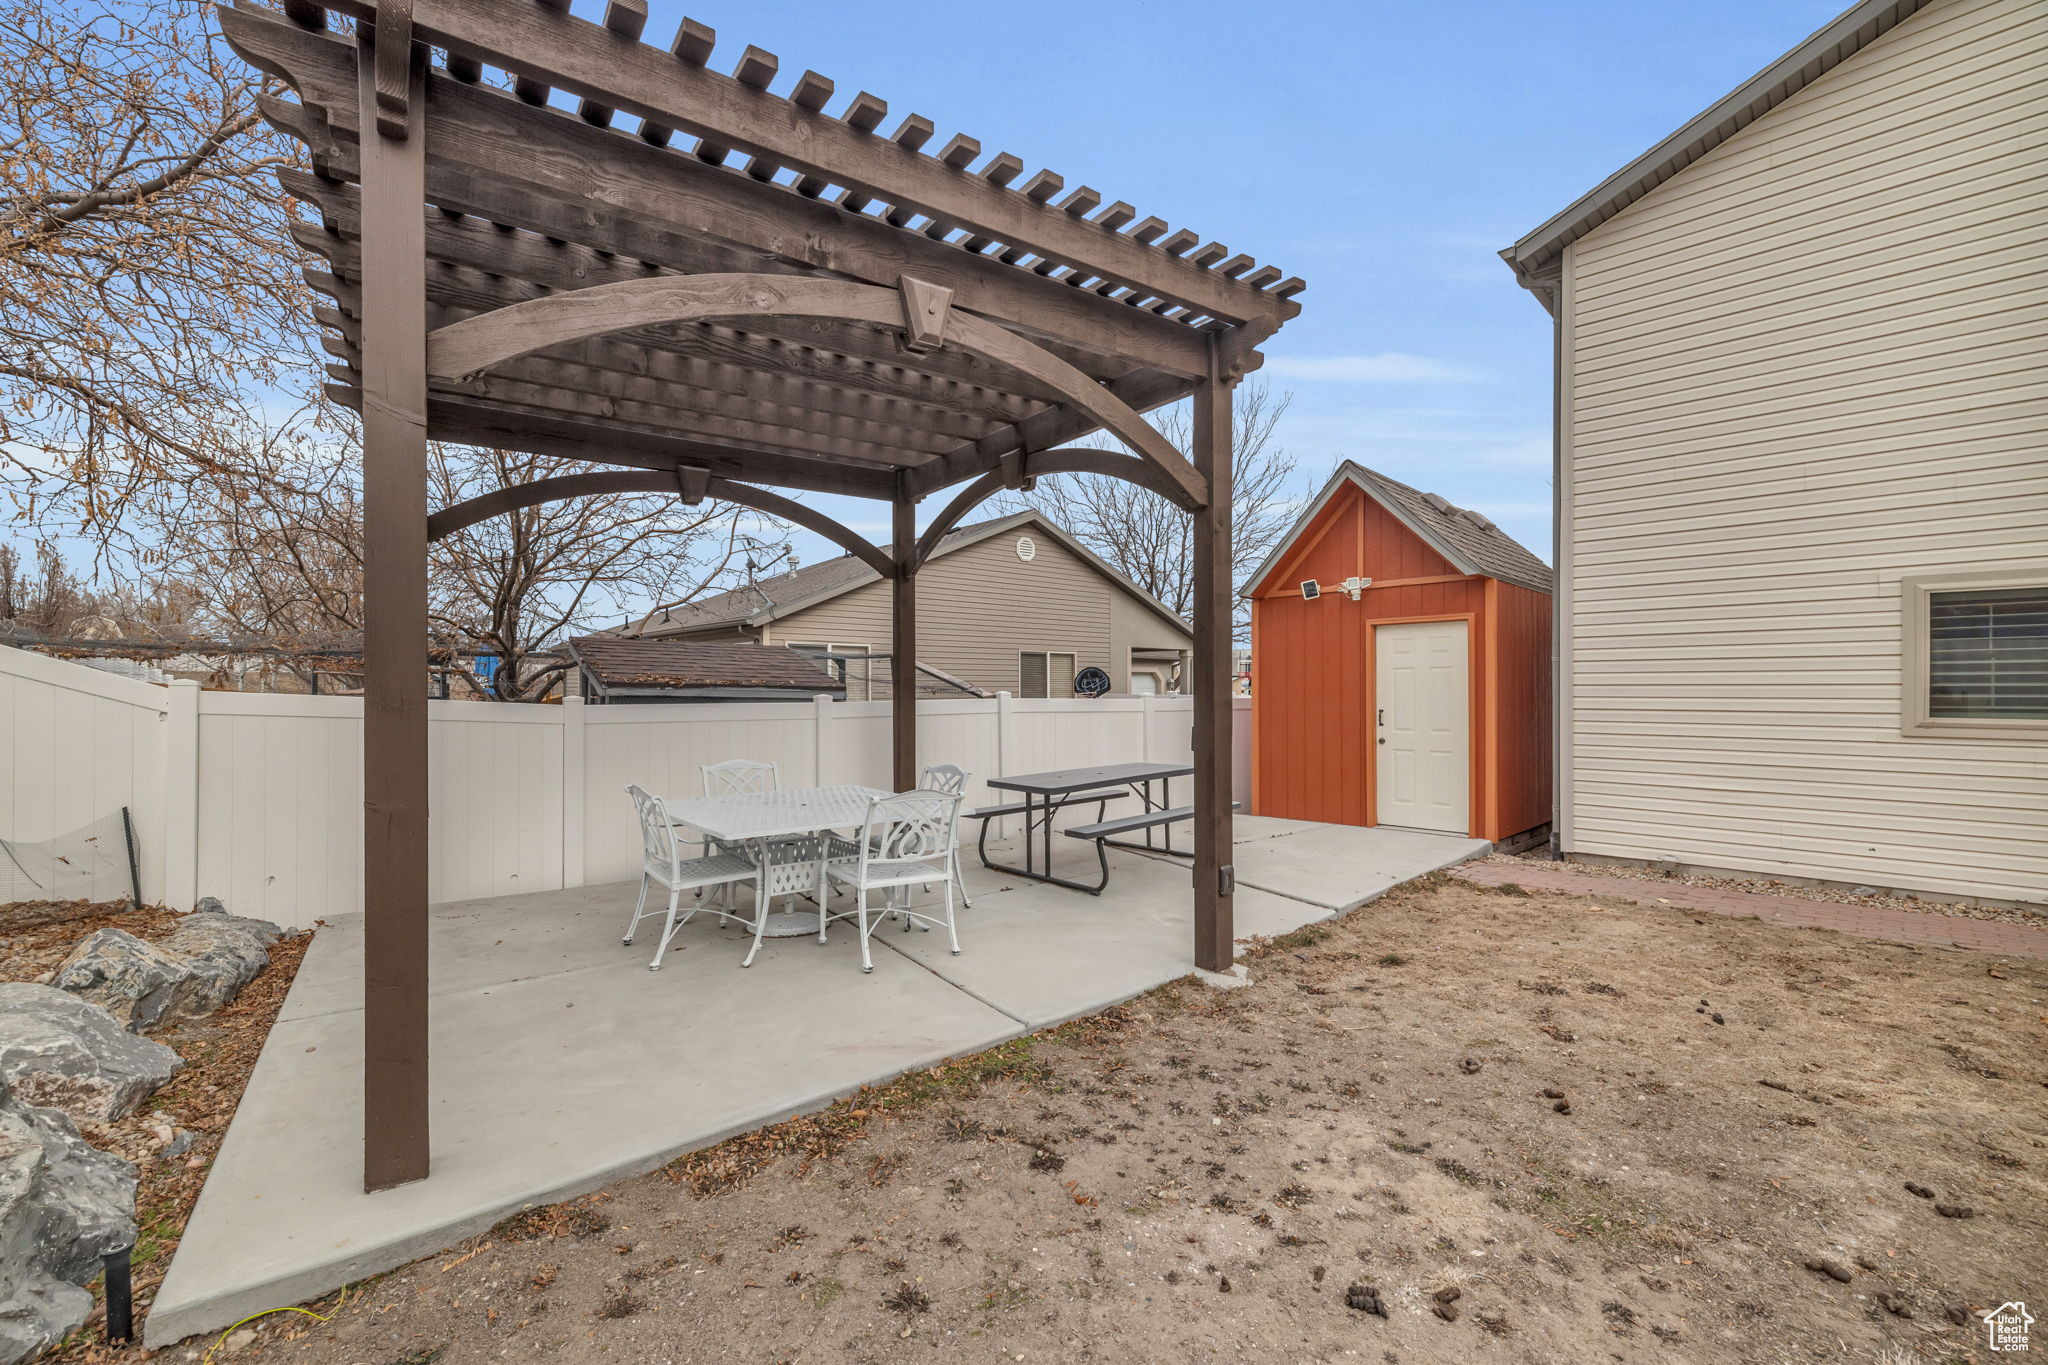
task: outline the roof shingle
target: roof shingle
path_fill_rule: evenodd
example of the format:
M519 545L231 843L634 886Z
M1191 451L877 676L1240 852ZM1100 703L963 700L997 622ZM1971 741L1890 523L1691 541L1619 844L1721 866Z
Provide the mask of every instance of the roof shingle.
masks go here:
M749 642L708 642L587 635L569 641L571 649L605 687L765 687L817 692L840 692L842 686L815 662L784 646L766 646Z
M1347 467L1367 490L1419 529L1426 539L1437 541L1482 574L1545 593L1553 591L1554 579L1552 568L1479 513L1459 508L1437 495L1425 493L1361 465L1347 462Z

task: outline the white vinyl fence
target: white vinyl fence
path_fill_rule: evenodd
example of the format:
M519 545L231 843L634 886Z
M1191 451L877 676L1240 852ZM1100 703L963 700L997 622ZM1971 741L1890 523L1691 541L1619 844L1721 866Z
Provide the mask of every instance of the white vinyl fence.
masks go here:
M144 898L182 909L211 894L233 911L300 927L361 908L361 699L202 691L196 683L151 684L0 646L0 838L46 840L126 805L135 819ZM633 783L665 797L700 794L699 765L740 757L777 762L784 785L890 784L889 703L818 700L791 703L519 706L479 702L430 702L431 899L437 902L622 880L637 874L637 834L624 788ZM956 764L970 773L969 808L1006 799L982 785L988 776L1118 762L1188 762L1193 702L1181 696L1048 701L999 698L919 701L920 762ZM1249 702L1238 699L1235 770L1239 801L1249 786ZM1191 794L1185 780L1174 783L1177 802Z

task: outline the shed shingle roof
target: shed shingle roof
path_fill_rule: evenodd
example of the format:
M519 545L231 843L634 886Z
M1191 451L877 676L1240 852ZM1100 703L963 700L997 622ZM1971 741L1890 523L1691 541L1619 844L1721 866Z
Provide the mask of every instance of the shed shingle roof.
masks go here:
M1355 485L1383 506L1461 572L1482 575L1545 593L1553 591L1553 569L1481 514L1455 506L1438 495L1421 491L1349 460L1342 463L1267 558L1247 580L1242 591L1249 596L1282 564L1301 535L1322 513L1338 490L1348 484Z
M813 661L783 646L766 646L749 642L719 642L592 636L570 640L570 648L606 687L765 687L820 692L839 692L842 686Z
M1456 506L1437 495L1425 493L1378 472L1347 462L1345 470L1354 474L1360 484L1439 548L1451 550L1446 557L1466 568L1503 581L1545 592L1553 590L1553 569L1482 515Z

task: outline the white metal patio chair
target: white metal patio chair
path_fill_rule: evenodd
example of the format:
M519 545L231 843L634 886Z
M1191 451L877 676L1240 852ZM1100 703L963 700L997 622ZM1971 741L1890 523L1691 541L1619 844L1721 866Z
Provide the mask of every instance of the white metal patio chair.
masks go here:
M920 781L920 789L964 798L971 775L954 765L941 764L927 766ZM949 862L954 883L959 893L963 908L972 908L971 898L968 894L960 871L958 842L956 837L951 849Z
M732 759L715 764L699 765L704 797L717 797L779 791L779 767L776 763L742 759ZM706 839L700 844L704 854L731 852L751 855L751 850ZM732 903L728 892L727 905Z
M859 835L848 854L827 859L824 866L825 881L843 884L855 895L855 908L828 917L833 919L856 918L860 935L863 972L872 972L870 915L902 914L906 919L906 930L913 921L929 928L942 922L930 913L911 909L908 893L910 887L937 882L945 886L944 924L948 931L950 952L960 953L954 914L954 885L950 865L950 851L956 843L961 795L919 791L875 798L871 801ZM870 891L901 889L903 901L894 907L870 907Z
M650 970L659 970L673 935L703 906L695 905L678 920L679 898L682 891L699 891L707 887L727 887L746 880L756 882L755 946L757 950L765 901L760 891L762 877L753 859L737 852L724 851L688 859L680 857L678 839L662 801L634 785L626 789L633 800L643 839L643 873L637 902L621 943L631 946L640 920L662 912L647 908L649 887L658 884L669 893L665 920ZM725 909L712 908L707 913L748 923Z
M734 759L715 764L700 766L705 796L742 795L779 790L779 767L775 763L741 759Z

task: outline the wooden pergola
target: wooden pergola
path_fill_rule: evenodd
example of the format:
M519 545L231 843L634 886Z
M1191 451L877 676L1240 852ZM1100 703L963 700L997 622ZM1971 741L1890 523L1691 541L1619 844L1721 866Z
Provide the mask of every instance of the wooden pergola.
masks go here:
M233 49L292 88L298 100L265 99L263 115L311 148L312 173L284 172L285 186L320 215L296 235L328 268L314 272L334 397L362 414L365 506L366 1187L375 1191L428 1174L426 557L429 540L515 508L601 491L640 490L733 501L832 538L893 582L893 676L914 674L916 571L938 540L982 499L1048 474L1079 472L1117 476L1186 508L1194 517L1195 964L1226 971L1232 962L1230 583L1231 393L1265 339L1297 311L1302 281L1135 209L958 134L934 146L935 124L864 92L835 103L835 82L807 70L777 94L778 58L747 46L728 75L711 68L714 32L687 19L666 48L644 43L645 0L610 0L600 24L569 14L568 0L283 0L281 10L242 0L220 16ZM520 449L597 466L429 511L424 470L428 439ZM802 503L804 493L848 494L888 502L894 537L881 547ZM916 784L914 689L893 688L894 782ZM1193 459L1182 456L1140 414L1192 396ZM918 536L916 506L936 494L947 501ZM1074 448L1097 431L1127 448Z

